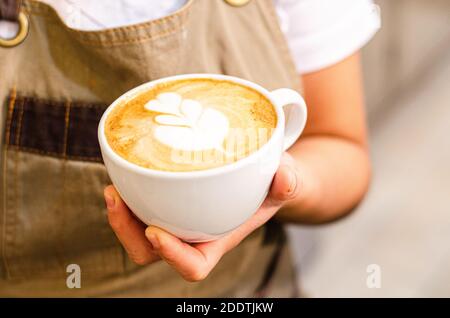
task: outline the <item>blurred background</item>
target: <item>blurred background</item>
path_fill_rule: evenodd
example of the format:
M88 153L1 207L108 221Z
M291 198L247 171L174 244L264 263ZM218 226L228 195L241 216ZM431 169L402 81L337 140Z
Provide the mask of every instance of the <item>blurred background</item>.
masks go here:
M363 52L363 56L373 169L373 178L371 188L364 202L347 218L332 224L316 227L290 227L299 277L299 284L307 297L450 297L450 0L378 0L382 17L382 29ZM381 288L368 288L366 282L368 275L367 269L371 263L380 267Z

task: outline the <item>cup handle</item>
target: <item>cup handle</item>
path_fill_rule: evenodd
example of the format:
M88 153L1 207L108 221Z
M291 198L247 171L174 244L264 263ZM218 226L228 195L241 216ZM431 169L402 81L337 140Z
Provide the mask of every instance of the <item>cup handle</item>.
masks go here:
M275 103L279 108L281 106L285 114L285 130L283 151L285 151L291 147L297 140L301 134L305 126L307 118L307 111L306 104L302 96L294 90L285 88L281 88L270 92L270 95L275 102Z

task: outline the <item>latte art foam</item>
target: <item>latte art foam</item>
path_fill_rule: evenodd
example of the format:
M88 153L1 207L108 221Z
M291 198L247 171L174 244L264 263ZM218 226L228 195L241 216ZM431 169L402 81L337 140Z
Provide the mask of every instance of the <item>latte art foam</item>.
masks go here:
M204 108L200 102L190 99L183 99L178 93L165 93L159 94L156 99L150 101L143 107L150 111L159 112L164 114L155 117L155 138L160 142L170 147L181 150L190 151L194 151L212 149L220 149L229 131L229 123L227 117L219 111L213 108Z
M268 141L277 122L276 112L268 99L253 89L228 81L205 79L190 79L167 82L144 91L115 108L108 117L105 126L105 133L109 144L114 151L126 160L146 168L168 171L185 171L202 170L224 165L236 161L253 153Z

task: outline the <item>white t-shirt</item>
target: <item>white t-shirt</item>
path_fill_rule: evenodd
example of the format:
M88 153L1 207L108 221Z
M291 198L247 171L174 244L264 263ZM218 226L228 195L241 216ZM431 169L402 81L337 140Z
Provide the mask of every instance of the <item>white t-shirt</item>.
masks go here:
M368 42L380 27L380 17L378 7L370 0L273 0L278 14L281 28L286 36L290 48L300 74L316 71L336 63L357 51ZM53 6L66 24L73 28L85 30L96 30L133 24L160 18L172 13L185 4L187 0L95 0L39 0ZM12 37L17 31L17 24L0 20L0 37Z

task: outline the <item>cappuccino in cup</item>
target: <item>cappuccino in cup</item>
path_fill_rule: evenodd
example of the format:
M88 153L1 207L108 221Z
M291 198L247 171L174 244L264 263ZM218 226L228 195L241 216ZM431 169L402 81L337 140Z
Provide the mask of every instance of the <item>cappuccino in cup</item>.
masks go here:
M305 102L299 93L289 88L281 88L271 91L247 80L219 74L185 74L163 78L143 84L125 93L112 103L104 113L99 123L98 136L103 159L112 182L129 208L143 223L159 227L187 242L201 242L213 240L226 235L248 220L264 201L284 151L288 149L299 137L306 123L307 114Z
M105 134L110 147L120 156L130 162L148 169L178 172L204 170L229 164L246 157L255 152L269 140L277 123L277 115L274 107L267 97L252 88L230 81L206 78L172 80L161 83L143 91L118 105L108 116L105 125Z

